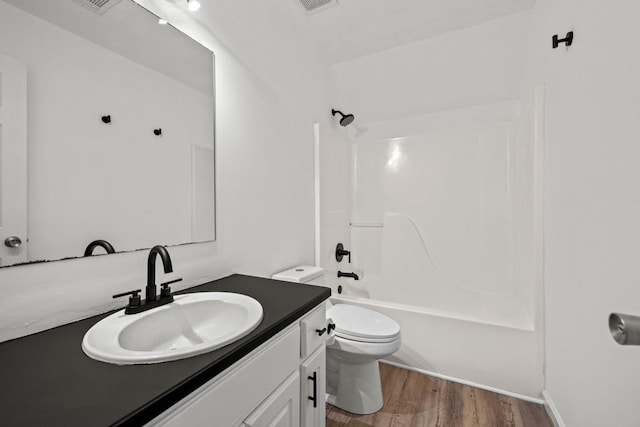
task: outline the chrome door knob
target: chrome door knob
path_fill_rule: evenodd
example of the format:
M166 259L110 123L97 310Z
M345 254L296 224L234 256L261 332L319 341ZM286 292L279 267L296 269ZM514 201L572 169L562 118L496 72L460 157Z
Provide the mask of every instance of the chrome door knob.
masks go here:
M15 236L11 236L6 238L4 242L5 246L9 247L10 248L15 248L19 247L22 243L21 239L19 237Z

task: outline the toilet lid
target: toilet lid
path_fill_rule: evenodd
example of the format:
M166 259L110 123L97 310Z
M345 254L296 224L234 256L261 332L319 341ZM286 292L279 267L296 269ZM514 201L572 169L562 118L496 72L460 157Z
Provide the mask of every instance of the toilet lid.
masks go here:
M331 318L336 323L336 335L352 339L369 339L373 342L383 340L392 339L398 336L400 332L400 327L398 323L392 319L382 314L372 310L357 306L346 304L336 304L327 311L327 318Z

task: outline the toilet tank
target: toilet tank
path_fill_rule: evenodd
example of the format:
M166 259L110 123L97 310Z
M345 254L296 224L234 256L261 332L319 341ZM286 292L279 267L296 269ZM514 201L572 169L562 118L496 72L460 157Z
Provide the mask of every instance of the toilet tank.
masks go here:
M323 269L319 267L309 266L297 266L290 269L277 273L272 276L272 279L300 283L309 283L321 285L324 284L323 275Z

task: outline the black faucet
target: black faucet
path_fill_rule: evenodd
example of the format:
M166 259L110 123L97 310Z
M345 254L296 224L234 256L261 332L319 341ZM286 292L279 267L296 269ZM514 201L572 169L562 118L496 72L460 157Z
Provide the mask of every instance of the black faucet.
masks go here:
M164 246L157 245L152 248L149 253L147 266L148 268L147 285L145 289L145 296L146 302L156 301L157 297L155 278L155 272L156 256L159 255L162 261L165 274L173 272L172 262L168 252ZM160 298L165 298L170 297L172 301L174 299L170 294L170 289L168 285L176 281L170 281L172 282L163 283Z
M339 271L337 272L337 276L338 278L345 277L349 277L354 279L355 280L359 280L359 278L357 274L352 272L351 273L347 273Z
M94 240L89 244L85 250L84 254L85 258L86 256L90 256L93 254L93 250L98 247L102 247L106 250L107 254L111 254L115 253L115 249L114 248L108 241L104 240Z
M157 254L159 255L162 261L165 274L173 272L172 262L168 252L164 246L157 245L151 249L148 258L148 270L147 285L145 289L145 299L143 303L139 298L140 289L115 295L112 297L117 298L123 296L130 295L129 304L125 310L125 314L134 314L138 313L173 302L174 298L171 294L171 289L169 285L181 281L181 278L166 282L161 284L161 290L159 299L157 293L157 287L155 283L155 266Z

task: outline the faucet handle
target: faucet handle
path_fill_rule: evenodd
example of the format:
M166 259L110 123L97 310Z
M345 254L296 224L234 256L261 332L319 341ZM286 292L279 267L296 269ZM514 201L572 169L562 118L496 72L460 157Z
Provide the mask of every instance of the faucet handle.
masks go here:
M114 295L113 294L113 299L125 296L130 296L129 301L129 307L136 307L141 305L141 299L139 295L140 291L141 292L141 289L136 290L133 290L126 292Z
M181 278L176 278L178 279L171 280L167 282L161 284L161 296L162 298L169 297L171 294L171 289L169 285L184 280Z
M348 256L348 263L351 263L351 252L347 250L345 250L343 245L342 243L338 243L336 247L335 256L337 262L341 262L344 256Z

